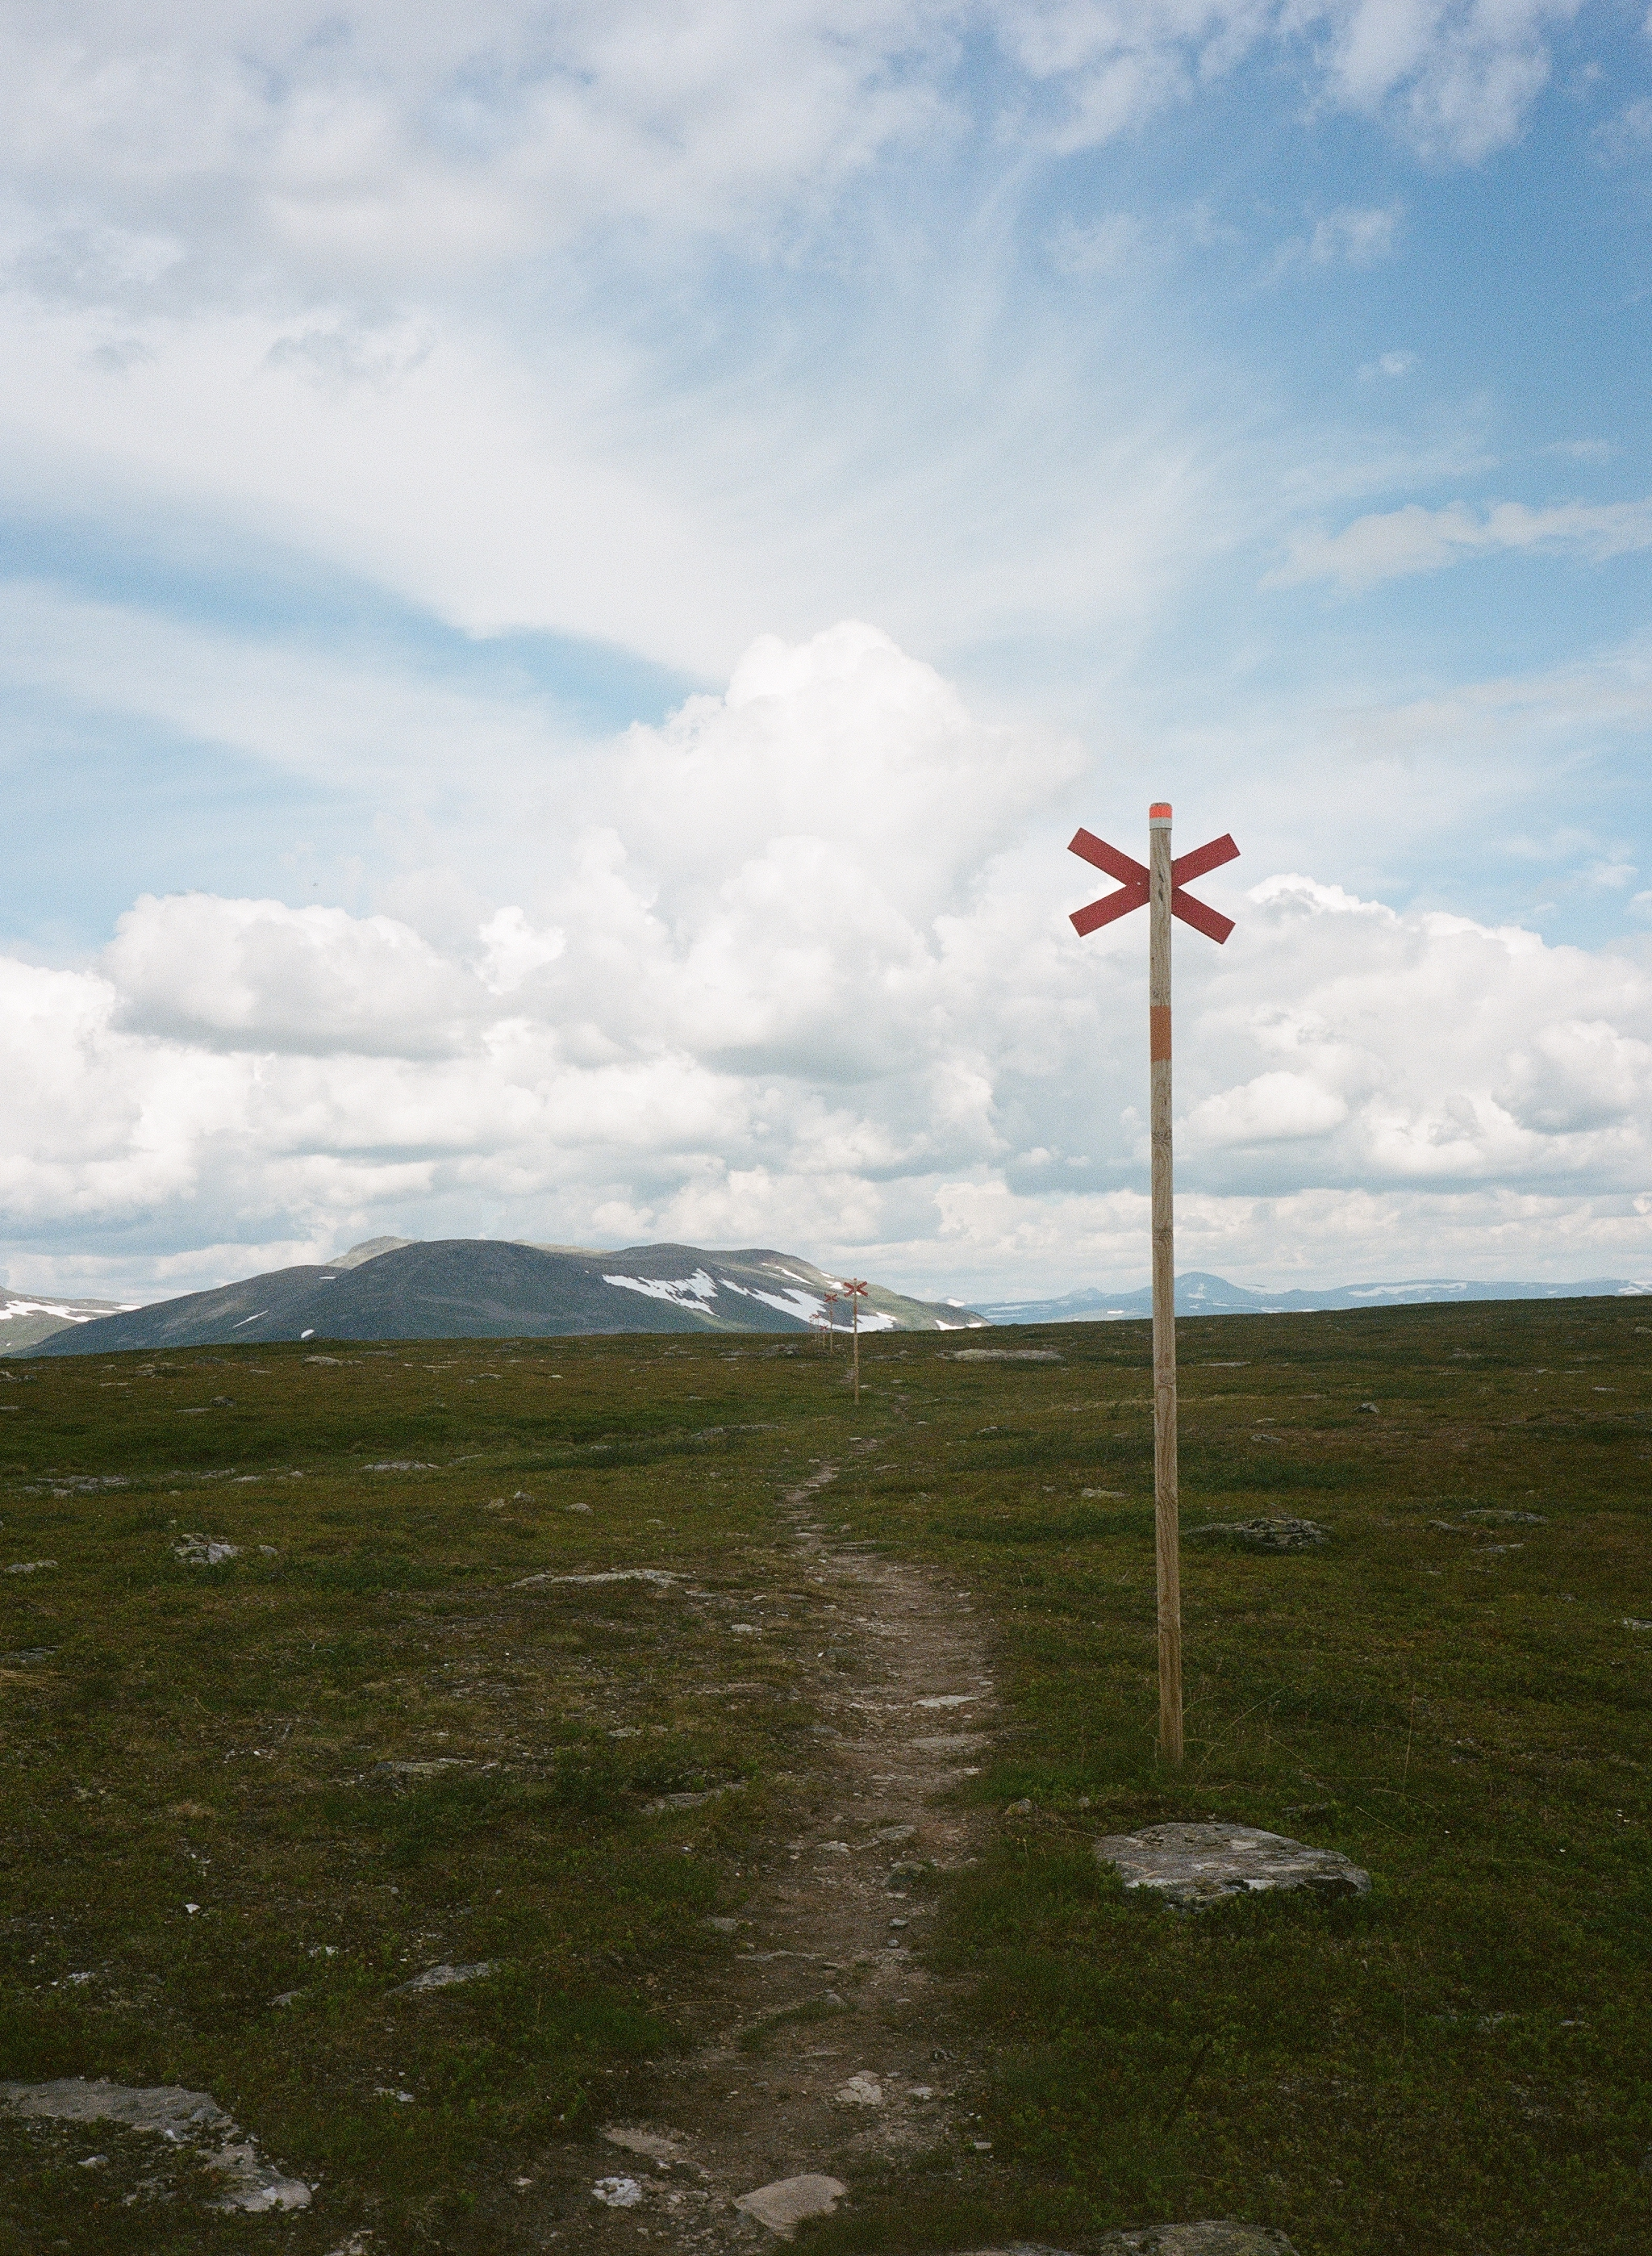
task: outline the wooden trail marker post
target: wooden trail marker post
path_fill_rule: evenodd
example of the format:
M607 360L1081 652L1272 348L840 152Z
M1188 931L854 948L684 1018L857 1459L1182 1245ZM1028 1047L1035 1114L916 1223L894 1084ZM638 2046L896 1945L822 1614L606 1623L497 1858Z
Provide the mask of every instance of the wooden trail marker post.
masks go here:
M1149 1030L1152 1290L1157 1632L1161 1752L1177 1765L1184 1759L1174 1283L1171 1043L1171 919L1177 916L1220 945L1234 929L1234 921L1185 892L1183 885L1237 857L1239 850L1227 834L1180 858L1171 859L1171 807L1159 801L1149 807L1149 864L1146 867L1080 828L1068 850L1120 881L1121 889L1072 913L1071 920L1081 938L1143 905L1149 906Z
M853 1324L853 1371L854 1399L858 1405L859 1396L858 1329L858 1315L859 1300L869 1290L866 1280L851 1280L843 1281L842 1293L850 1300Z

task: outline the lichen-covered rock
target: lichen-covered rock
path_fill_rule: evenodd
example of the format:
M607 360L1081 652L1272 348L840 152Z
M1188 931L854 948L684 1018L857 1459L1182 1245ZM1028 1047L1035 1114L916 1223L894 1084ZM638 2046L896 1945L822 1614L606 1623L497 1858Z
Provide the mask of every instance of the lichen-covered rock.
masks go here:
M1096 1843L1096 1857L1117 1868L1127 1889L1149 1888L1179 1905L1196 1908L1229 1896L1304 1887L1324 1897L1368 1893L1370 1877L1339 1852L1314 1847L1262 1829L1227 1823L1167 1822L1143 1828L1138 1833L1105 1837Z
M1281 1516L1228 1523L1206 1523L1184 1530L1186 1540L1262 1553L1285 1553L1313 1550L1329 1540L1328 1530L1308 1519Z
M305 2209L311 2204L312 2187L279 2171L258 2153L257 2144L209 2095L177 2086L128 2087L105 2081L67 2077L37 2083L0 2083L0 2102L23 2116L79 2122L109 2121L158 2135L174 2146L186 2144L227 2182L219 2207L251 2213Z

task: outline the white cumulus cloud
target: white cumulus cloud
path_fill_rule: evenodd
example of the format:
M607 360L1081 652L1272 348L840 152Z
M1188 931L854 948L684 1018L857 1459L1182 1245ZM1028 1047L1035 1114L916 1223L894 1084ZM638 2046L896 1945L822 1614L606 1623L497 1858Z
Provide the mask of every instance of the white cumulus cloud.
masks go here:
M1063 741L981 725L952 685L870 627L848 624L799 644L759 641L720 696L694 697L664 727L634 729L613 746L538 901L503 904L443 941L397 917L193 894L137 901L100 958L77 970L0 961L0 1033L12 1097L0 1120L0 1196L12 1280L174 1290L381 1232L775 1244L966 1294L1141 1273L1145 1256L1142 920L1079 943L1065 918L1093 889L1063 853L1076 752ZM1199 889L1239 918L1227 948L1177 935L1177 1069L1183 1262L1259 1276L1410 1274L1479 1245L1470 1273L1577 1274L1648 1267L1649 1222L1636 1205L1652 1178L1652 976L1643 952L1551 947L1530 932L1397 909L1314 877L1283 872L1236 892L1217 874Z

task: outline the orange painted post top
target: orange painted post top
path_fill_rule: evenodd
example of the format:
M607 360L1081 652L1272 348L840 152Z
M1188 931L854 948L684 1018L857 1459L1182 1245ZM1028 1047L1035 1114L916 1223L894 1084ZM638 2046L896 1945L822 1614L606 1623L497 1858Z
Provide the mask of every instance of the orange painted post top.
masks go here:
M1154 827L1170 827L1172 817L1172 808L1169 802L1154 802L1149 807L1149 826Z

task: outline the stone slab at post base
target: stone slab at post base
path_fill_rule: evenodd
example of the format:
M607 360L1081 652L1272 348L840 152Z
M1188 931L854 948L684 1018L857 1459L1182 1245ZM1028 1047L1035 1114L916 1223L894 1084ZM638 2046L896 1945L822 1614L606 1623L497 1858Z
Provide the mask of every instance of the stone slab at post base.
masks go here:
M1317 1848L1258 1829L1221 1822L1188 1823L1172 1822L1145 1827L1135 1834L1105 1837L1094 1844L1097 1858L1115 1867L1127 1890L1148 1889L1182 1907L1199 1908L1232 1896L1304 1888L1320 1896L1348 1896L1370 1893L1370 1876L1339 1851Z

